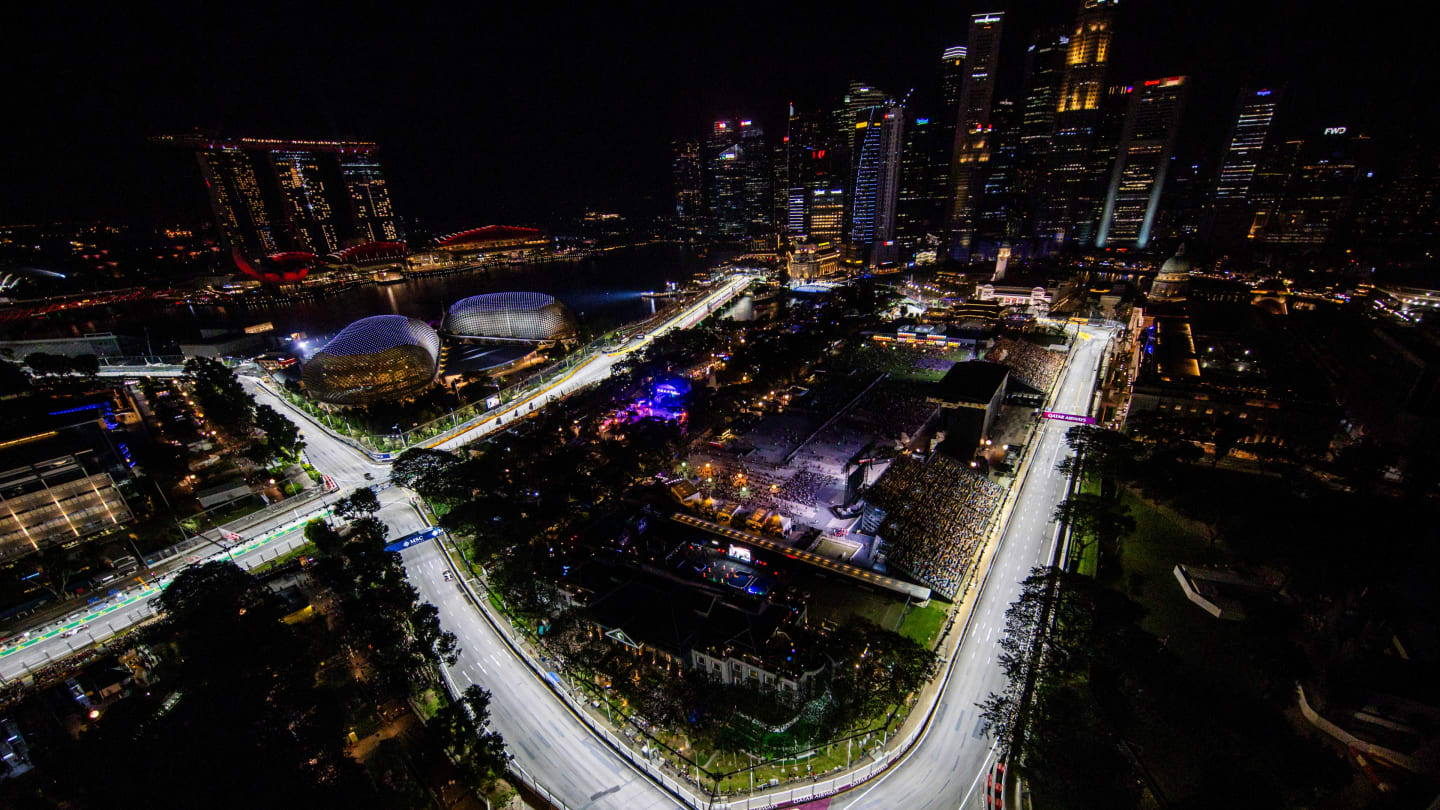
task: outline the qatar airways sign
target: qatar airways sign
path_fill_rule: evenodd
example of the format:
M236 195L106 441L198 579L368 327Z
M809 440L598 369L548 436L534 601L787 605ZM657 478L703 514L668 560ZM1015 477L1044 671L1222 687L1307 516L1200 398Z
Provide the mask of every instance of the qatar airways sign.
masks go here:
M1097 420L1090 416L1049 411L1045 411L1041 414L1047 419L1074 423L1087 424L1095 424Z

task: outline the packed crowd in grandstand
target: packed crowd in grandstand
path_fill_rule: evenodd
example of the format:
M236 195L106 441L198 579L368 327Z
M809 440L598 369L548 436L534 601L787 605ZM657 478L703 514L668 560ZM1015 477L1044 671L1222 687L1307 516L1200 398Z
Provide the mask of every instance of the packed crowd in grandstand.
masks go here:
M869 372L885 372L896 378L929 381L939 380L956 363L973 359L970 350L951 347L928 346L924 344L881 344L866 342L847 350L836 362L841 366Z
M1025 341L1003 338L998 340L987 356L987 360L1004 364L1010 368L1012 373L1024 383L1041 391L1048 391L1058 378L1064 367L1066 354L1062 352L1044 349Z
M912 437L924 426L937 409L936 405L927 401L922 391L915 390L920 384L886 380L874 388L851 412L850 418L891 439L897 439L903 436Z
M909 574L946 598L953 600L975 559L988 522L1001 500L1001 488L948 457L937 454L924 463L906 455L899 456L865 496L869 504L886 512L879 534L889 547L888 565Z

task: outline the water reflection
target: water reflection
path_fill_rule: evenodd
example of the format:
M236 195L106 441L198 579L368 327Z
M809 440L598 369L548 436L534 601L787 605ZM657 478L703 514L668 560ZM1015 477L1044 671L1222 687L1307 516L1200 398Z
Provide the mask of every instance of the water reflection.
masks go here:
M363 316L386 313L401 314L438 324L447 305L461 298L488 292L519 290L545 292L563 301L583 322L599 328L648 316L650 304L640 296L646 291L663 289L667 281L685 282L708 269L714 258L699 257L683 245L659 244L612 252L581 261L492 268L456 275L417 279L393 284L359 286L327 298L266 306L171 306L150 302L135 302L65 313L29 323L8 325L8 337L50 337L101 332L136 333L145 324L157 339L185 336L204 328L238 328L269 320L279 332L305 331L315 334L330 333Z

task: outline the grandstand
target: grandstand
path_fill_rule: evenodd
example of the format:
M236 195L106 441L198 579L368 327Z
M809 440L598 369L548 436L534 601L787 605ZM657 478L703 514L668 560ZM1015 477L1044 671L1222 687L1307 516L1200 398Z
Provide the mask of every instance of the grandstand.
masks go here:
M1043 349L1027 341L1003 338L998 340L985 359L991 362L1001 363L1009 367L1014 378L1042 392L1049 391L1058 379L1065 366L1066 352Z
M865 495L867 503L862 525L878 536L889 546L887 565L916 579L947 599L954 600L975 561L988 523L1001 502L1002 489L951 458L937 454L924 463L909 454L898 457Z

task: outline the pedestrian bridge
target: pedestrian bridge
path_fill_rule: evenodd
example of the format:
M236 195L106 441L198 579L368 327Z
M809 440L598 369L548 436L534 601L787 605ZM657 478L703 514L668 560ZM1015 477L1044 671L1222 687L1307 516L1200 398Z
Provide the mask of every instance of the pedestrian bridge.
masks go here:
M161 364L133 365L102 365L98 372L98 376L111 378L122 377L178 377L184 374L184 365L163 363Z

